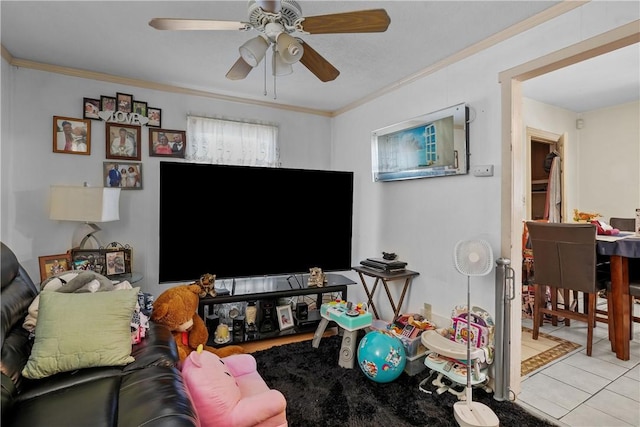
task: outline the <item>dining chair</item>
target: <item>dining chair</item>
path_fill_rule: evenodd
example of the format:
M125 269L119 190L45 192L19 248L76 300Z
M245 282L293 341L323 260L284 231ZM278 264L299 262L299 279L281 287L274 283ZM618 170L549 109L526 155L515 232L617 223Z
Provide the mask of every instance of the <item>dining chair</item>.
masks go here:
M593 329L598 321L608 324L608 316L600 316L604 312L596 309L597 293L602 289L606 289L606 281L609 277L602 277L598 274L596 254L596 226L591 224L545 223L530 221L526 223L530 234L534 262L534 281L536 302L548 286L551 290L551 295L557 295L559 288L565 291L575 291L582 292L586 301L587 311L583 313L569 309L568 300L561 304L553 302L550 307L534 304L533 339L537 341L541 322L541 315L546 314L556 317L562 316L569 319L585 321L587 325L587 355L592 356Z
M635 231L635 218L627 218L611 217L610 220L609 225L621 231Z
M615 228L621 231L628 231L632 232L635 231L635 218L628 218L610 217L610 225ZM629 275L631 282L636 281L640 282L640 258L631 258L628 260L629 264Z

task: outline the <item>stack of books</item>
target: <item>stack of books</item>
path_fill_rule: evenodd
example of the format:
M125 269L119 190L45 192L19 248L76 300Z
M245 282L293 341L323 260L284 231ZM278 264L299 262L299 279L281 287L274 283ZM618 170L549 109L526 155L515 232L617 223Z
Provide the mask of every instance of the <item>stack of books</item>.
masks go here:
M407 263L402 261L396 260L389 260L382 258L368 258L360 262L360 264L368 268L373 269L377 271L390 273L401 272L405 270Z

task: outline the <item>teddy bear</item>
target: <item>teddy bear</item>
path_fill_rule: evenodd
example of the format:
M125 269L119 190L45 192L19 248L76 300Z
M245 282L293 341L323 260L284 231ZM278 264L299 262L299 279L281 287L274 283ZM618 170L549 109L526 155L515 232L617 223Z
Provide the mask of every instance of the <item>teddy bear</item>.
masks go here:
M220 348L211 347L206 345L209 336L207 328L203 320L197 312L201 287L195 283L190 285L181 285L165 290L155 299L151 315L151 321L168 327L171 331L177 345L180 363L184 361L192 351L196 350L201 343L207 351L222 357L246 352L241 346L233 345Z

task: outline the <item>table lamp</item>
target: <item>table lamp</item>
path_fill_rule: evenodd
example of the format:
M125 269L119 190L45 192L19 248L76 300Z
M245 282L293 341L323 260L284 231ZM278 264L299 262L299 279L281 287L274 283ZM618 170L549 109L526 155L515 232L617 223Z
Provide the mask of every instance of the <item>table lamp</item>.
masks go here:
M88 187L85 182L85 186L65 186L57 185L51 186L50 197L50 219L56 220L84 222L78 229L83 229L81 240L78 245L76 239L72 237L72 247L82 249L90 238L94 240L98 248L103 246L94 234L102 229L96 223L115 221L119 220L119 198L120 188Z

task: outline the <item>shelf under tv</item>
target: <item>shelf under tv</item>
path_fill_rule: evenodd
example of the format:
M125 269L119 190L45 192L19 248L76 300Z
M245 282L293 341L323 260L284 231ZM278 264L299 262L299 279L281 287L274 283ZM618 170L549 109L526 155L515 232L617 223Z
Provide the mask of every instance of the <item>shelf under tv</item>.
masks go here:
M218 305L254 301L258 304L262 301L276 301L281 298L310 295L315 296L316 307L321 307L323 295L331 293L340 293L340 298L346 300L348 296L347 287L357 283L340 274L326 273L327 283L322 287L307 287L308 275L299 275L296 280L291 280L291 276L287 277L251 278L235 279L228 295L201 298L198 307L198 314L206 321L206 316L210 313L214 313L214 306ZM244 342L269 339L311 332L315 331L320 318L319 310L313 309L308 311L307 319L301 320L296 319L294 314L295 323L294 327L282 330L278 329L277 321L274 322L274 328L269 331L261 331L258 323L255 332L249 332L246 328L242 337L234 336L233 330L230 331L231 340L222 344L215 342L215 327L210 327L208 346L217 347Z

